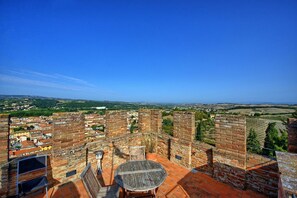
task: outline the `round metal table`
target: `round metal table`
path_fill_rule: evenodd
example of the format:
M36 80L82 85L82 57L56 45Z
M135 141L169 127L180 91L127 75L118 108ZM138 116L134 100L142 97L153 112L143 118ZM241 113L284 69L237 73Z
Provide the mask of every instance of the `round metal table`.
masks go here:
M154 190L160 186L164 181L166 179L167 175L166 171L161 164L153 161L147 160L140 160L136 161L129 161L120 165L116 170L115 173L115 179L116 183L126 190L131 191L139 192L144 191Z

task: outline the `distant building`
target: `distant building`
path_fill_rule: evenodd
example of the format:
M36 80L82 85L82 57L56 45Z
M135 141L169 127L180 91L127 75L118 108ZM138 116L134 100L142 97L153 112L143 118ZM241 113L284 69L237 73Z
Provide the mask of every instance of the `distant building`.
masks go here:
M108 109L104 106L100 107L95 107L95 109L100 110L104 110Z

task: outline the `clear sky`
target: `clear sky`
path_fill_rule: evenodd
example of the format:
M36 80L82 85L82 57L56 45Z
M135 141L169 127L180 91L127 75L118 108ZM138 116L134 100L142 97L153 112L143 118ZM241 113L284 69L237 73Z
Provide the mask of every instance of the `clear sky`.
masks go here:
M262 102L283 103L297 103L297 0L235 0L193 1L181 0L177 1L135 0L120 1L106 0L86 1L64 0L24 1L0 0L0 94L18 94L101 100L117 100L124 101L212 103L221 102L254 103Z

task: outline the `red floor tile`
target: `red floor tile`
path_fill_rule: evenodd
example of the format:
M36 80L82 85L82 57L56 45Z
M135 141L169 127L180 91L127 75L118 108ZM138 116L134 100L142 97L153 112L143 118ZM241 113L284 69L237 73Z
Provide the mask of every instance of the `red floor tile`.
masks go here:
M211 177L207 175L200 173L192 173L187 169L171 162L168 160L157 155L156 161L160 162L167 171L168 176L163 184L158 188L157 193L157 197L163 198L167 197L172 198L184 198L188 197L195 198L224 197L228 198L237 197L249 197L253 198L262 197L266 196L250 190L246 191L236 189L226 184L224 184L215 180ZM74 198L79 197L88 197L88 194L81 180L76 180L78 181L68 183L61 186L56 186L50 189L48 193L49 197L59 197L66 198L70 197ZM104 169L101 177L97 177L102 185L111 185L114 181L114 170L110 169ZM45 197L44 192L34 197ZM123 193L121 192L119 197L123 197Z

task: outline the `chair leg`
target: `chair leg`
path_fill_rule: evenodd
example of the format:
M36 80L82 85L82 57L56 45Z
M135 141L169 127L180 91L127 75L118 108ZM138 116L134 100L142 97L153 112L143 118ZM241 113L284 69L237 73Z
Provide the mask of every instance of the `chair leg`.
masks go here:
M46 198L48 198L48 186L46 186Z

